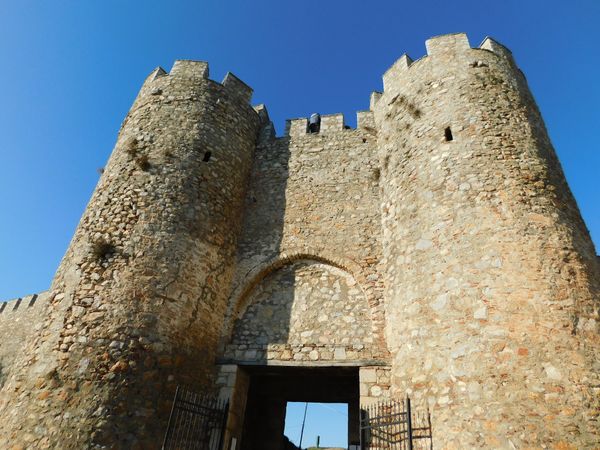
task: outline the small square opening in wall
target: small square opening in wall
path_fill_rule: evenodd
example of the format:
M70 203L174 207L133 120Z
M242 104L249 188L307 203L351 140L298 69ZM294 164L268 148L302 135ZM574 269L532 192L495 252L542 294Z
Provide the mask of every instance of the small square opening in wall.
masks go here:
M203 162L209 162L211 157L211 151L207 151L204 153Z
M452 132L450 127L446 127L445 130L444 135L445 133L445 140L448 141L453 141L453 137Z

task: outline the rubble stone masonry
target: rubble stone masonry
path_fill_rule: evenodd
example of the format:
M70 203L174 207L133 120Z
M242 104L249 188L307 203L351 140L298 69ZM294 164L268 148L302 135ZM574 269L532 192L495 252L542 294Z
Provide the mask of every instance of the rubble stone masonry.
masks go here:
M434 448L594 449L600 446L600 360L599 317L600 272L596 253L525 80L508 50L488 37L479 48L471 48L464 33L427 40L427 56L414 62L405 54L383 75L384 92L372 94L370 110L359 112L356 129L347 127L341 114L323 115L319 133L308 133L306 118L288 120L285 135L277 138L264 106L250 107L251 89L230 73L221 84L209 79L207 63L177 60L169 74L159 68L148 77L123 124L113 152L48 292L0 305L0 449L151 449L160 447L176 385L232 396L227 435L240 439L249 380L241 365L357 367L361 402L368 405L383 398L411 396L415 407L430 407Z
M417 401L426 401L432 406L433 442L441 448L538 448L542 444L563 448L593 448L600 443L598 309L599 279L595 252L525 80L508 50L488 38L479 49L471 49L464 33L439 37L427 41L428 56L414 62L404 55L384 76L384 92L374 105L382 174L382 209L387 341L392 356L392 391L409 394Z

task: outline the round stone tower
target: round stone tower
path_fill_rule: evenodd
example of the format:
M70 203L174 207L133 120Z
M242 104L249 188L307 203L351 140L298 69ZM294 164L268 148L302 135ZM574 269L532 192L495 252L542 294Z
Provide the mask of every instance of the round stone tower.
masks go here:
M19 445L35 448L159 448L174 391L177 383L211 388L216 347L226 307L244 193L260 123L259 114L248 104L253 91L230 73L221 84L208 79L208 66L205 62L177 61L169 74L159 68L149 76L123 124L115 148L52 284L53 297L43 329L25 352L30 357L6 385L0 411L0 448Z
M489 38L478 49L471 49L465 34L439 36L427 41L427 56L415 62L403 55L384 75L384 93L374 98L381 167L387 341L393 356L392 385L398 394L408 393L416 402L428 402L432 410L433 441L436 448L538 448L542 443L560 448L591 448L600 441L598 385L600 348L598 331L599 271L595 251L549 139L541 117L524 78L508 50Z

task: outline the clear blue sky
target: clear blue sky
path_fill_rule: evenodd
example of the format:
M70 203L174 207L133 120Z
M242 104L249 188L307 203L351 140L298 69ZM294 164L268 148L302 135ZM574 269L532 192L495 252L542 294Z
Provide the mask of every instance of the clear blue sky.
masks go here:
M346 447L348 444L347 436L348 426L348 408L347 404L332 403L309 403L308 405L302 443L302 448L304 448L316 445L317 436L320 436L320 447ZM284 434L296 445L299 445L303 419L304 415L305 403L293 402L288 402L286 412L286 421Z
M381 74L405 51L416 59L425 53L424 42L429 36L465 30L474 46L489 34L511 48L537 99L570 184L597 245L600 241L600 209L599 196L600 70L600 1L556 1L380 1L330 0L319 2L275 1L156 1L150 0L54 1L6 0L0 3L0 85L3 89L0 105L0 300L46 290L97 181L97 168L104 166L114 144L119 127L146 75L159 64L168 70L175 58L209 60L212 77L220 81L227 71L232 71L255 89L254 103L265 103L280 133L286 118L305 116L314 111L325 113L345 112L348 124L355 124L355 111L367 109L370 91L381 89ZM310 420L319 423L338 414L318 406Z

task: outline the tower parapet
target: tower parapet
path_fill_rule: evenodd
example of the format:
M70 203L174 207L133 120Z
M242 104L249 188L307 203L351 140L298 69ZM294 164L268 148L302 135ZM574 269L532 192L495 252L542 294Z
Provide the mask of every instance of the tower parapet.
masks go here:
M599 441L597 420L598 350L598 316L599 280L594 248L565 180L536 105L509 51L488 37L479 49L471 49L465 34L439 36L427 41L427 56L414 62L405 54L384 75L384 92L374 104L381 168L383 243L385 261L387 339L393 359L393 389L432 406L434 441L443 448L521 448L565 441L578 448L588 448Z
M344 116L341 112L334 114L330 114L322 115L318 135L332 135L341 131L354 129L346 124ZM287 119L284 134L287 137L298 138L309 133L308 126L308 117ZM359 111L356 113L358 129L374 129L374 116L371 110Z

